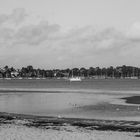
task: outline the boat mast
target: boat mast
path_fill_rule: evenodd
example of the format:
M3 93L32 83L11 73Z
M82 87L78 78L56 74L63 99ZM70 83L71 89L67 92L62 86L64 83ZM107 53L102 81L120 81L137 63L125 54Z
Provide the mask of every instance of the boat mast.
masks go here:
M72 71L72 77L74 77L73 74L73 68Z

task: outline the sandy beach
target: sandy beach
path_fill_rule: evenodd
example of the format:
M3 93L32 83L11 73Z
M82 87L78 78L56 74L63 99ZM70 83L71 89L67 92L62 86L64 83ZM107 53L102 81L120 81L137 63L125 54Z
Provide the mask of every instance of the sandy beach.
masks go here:
M138 140L140 136L140 124L139 122L129 121L118 121L96 120L72 118L63 118L49 117L45 117L26 115L1 113L0 116L0 139L3 140Z
M78 128L67 126L69 127L61 127L61 129L60 130L48 129L41 129L33 127L28 127L20 125L9 124L5 124L0 126L0 139L3 140L139 140L139 136L140 136L138 133L124 132L103 131L99 131L93 130L94 131L89 131L82 129L76 129Z

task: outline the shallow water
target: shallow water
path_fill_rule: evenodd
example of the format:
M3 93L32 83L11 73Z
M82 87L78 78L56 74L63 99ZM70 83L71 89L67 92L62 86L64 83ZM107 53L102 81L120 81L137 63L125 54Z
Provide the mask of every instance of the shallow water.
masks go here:
M0 80L0 112L6 112L22 114L30 114L48 116L70 117L93 118L110 119L132 117L140 116L140 112L138 108L140 104L134 106L130 104L126 104L124 98L135 95L135 96L140 94L140 80L113 80L85 80L81 82L74 82L70 83L69 81L59 80Z

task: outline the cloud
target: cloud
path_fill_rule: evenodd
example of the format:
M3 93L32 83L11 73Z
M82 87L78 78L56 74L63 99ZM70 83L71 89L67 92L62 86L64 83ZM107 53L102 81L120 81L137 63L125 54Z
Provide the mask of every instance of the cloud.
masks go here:
M135 40L139 40L140 38L140 22L137 22L133 23L131 27L127 30L126 35L129 39Z
M15 35L16 40L15 43L22 44L34 45L38 45L44 41L51 39L51 38L54 34L55 37L55 35L59 30L60 26L59 28L59 25L54 24L50 25L46 22L41 22L37 25L30 25L20 28L16 34Z
M30 24L26 25L26 24L20 27L10 28L12 27L8 24L11 24L11 20L9 19L12 19L15 24L16 22L16 24L22 21L23 23L24 15L26 15L24 11L22 10L16 9L10 16L6 16L6 15L4 16L8 18L4 20L3 19L3 24L6 23L7 23L7 26L1 26L0 29L0 47L2 46L9 47L13 47L27 45L38 45L43 42L45 41L52 40L56 35L58 31L59 33L60 26L56 24L50 24L46 21L41 21L37 24ZM2 24L2 19L1 22ZM1 15L0 17L2 17Z
M14 9L12 13L8 15L4 14L0 15L0 24L1 26L8 23L13 23L11 24L17 25L21 23L25 20L28 15L26 14L25 9L21 8L16 8L18 9Z
M82 66L102 65L122 64L128 63L137 64L140 57L138 52L140 51L140 23L134 24L126 31L119 31L113 28L97 29L91 26L88 26L80 28L76 28L69 30L66 32L62 32L61 27L57 24L51 24L46 21L40 21L37 23L24 24L28 15L24 9L15 9L12 14L6 15L0 15L0 58L1 56L0 63L2 64L4 63L9 64L14 63L17 65L19 65L31 63L35 65L44 65L57 67ZM11 25L12 24L18 25L13 28ZM127 60L131 55L131 61Z
M66 60L69 64L74 63L76 67L76 65L84 65L91 66L92 64L99 65L115 65L119 64L138 65L138 59L140 59L139 53L140 49L140 42L137 40L127 35L127 32L123 31L119 31L113 28L108 28L101 30L94 29L93 27L83 27L85 28L80 28L73 30L70 31L64 36L55 44L54 51L56 51L55 56L61 56L59 60L60 60L59 65L61 61L63 64ZM70 61L75 61L73 62Z
M12 11L14 12L10 15L9 16L9 20L10 20L17 25L23 22L26 18L27 17L29 16L27 15L25 9L21 8L19 8Z
M66 36L62 39L61 44L60 46L64 49L66 48L70 50L68 51L77 54L75 55L80 54L84 55L87 54L87 55L90 54L100 53L103 52L108 51L108 52L113 49L120 49L120 45L124 43L124 38L125 38L121 32L116 31L116 30L111 28L105 29L101 31L99 31L92 28L94 27L86 27L84 28L69 32Z

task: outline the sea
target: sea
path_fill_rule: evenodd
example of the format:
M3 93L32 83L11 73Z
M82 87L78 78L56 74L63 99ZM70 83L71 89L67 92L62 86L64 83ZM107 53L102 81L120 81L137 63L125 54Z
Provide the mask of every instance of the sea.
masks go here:
M135 120L133 119L139 120L140 116L140 79L85 79L80 82L71 82L67 80L63 79L4 79L0 79L0 112L4 112L11 113L31 115L44 116L64 117L73 118L101 119L120 119L120 120L124 119Z

